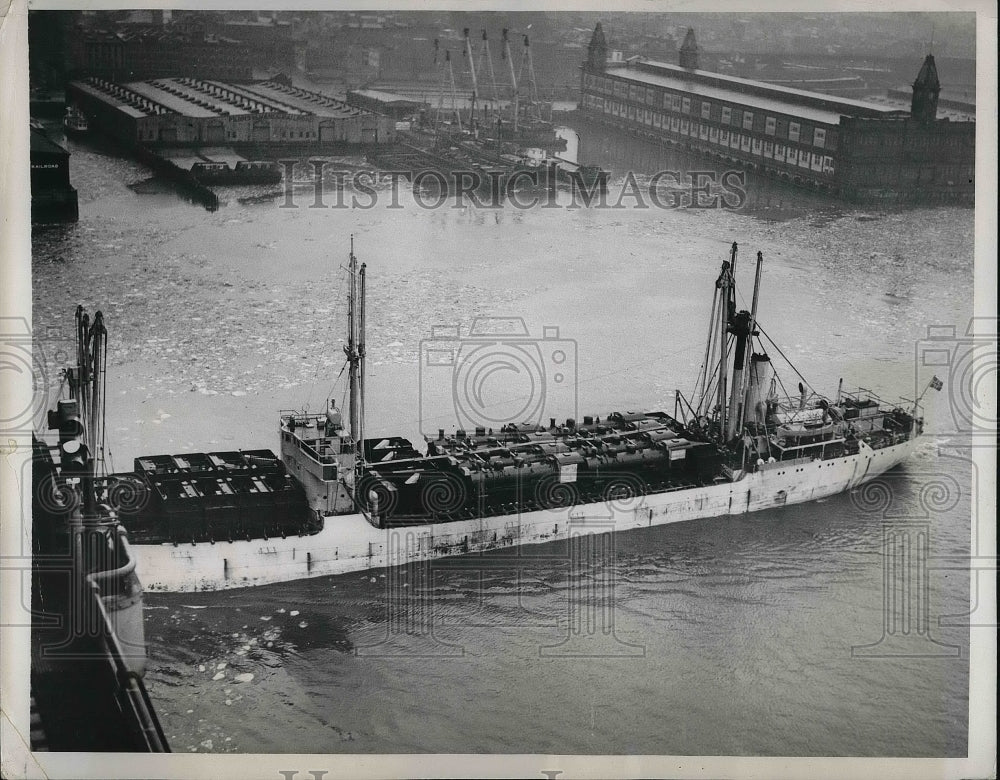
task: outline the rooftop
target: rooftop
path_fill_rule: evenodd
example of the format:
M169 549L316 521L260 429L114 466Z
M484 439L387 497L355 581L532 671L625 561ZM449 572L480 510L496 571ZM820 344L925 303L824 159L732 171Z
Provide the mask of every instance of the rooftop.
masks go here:
M625 65L608 67L605 71L607 75L615 76L646 84L696 93L707 98L738 103L753 107L829 124L838 124L841 115L859 115L881 117L899 116L901 112L897 105L881 104L830 95L701 70L686 69L676 65L646 60L637 60Z
M421 105L422 101L417 100L401 95L384 91L372 89L358 89L356 90L351 90L351 94L360 96L385 103L404 103L410 105Z

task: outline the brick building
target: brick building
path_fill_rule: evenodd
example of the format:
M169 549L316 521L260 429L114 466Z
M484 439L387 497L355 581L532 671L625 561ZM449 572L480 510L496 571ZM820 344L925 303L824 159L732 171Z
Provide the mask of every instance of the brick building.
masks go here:
M608 63L608 44L599 23L592 37L583 69L580 108L588 117L645 138L677 145L697 153L715 157L799 184L822 189L848 199L911 202L971 202L974 196L975 127L973 114L952 110L946 118L938 118L939 82L933 56L928 55L914 83L910 107L897 102L848 99L700 70L698 66L699 51L693 30L688 31L675 65L633 57L622 63Z

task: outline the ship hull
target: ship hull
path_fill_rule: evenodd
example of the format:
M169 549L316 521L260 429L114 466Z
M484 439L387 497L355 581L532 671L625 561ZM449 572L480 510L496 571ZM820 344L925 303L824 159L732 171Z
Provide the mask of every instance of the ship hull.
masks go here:
M918 438L875 450L864 446L857 455L825 460L777 462L733 482L642 496L618 504L605 502L440 523L431 523L387 530L373 527L361 513L327 517L323 531L309 536L212 543L133 545L139 576L147 591L180 592L225 590L395 566L413 562L595 534L759 511L817 500L855 488L902 462L914 450Z

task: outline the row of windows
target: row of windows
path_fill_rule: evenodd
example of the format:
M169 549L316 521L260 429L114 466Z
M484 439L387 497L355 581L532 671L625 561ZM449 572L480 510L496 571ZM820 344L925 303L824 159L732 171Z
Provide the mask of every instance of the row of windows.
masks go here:
M759 156L779 162L829 174L834 173L834 162L832 157L785 144L759 138L749 134L705 124L685 118L666 114L590 95L584 95L584 105L588 108L654 128L658 128L705 141L717 145Z
M746 130L754 130L755 112L727 105L715 104L707 100L693 99L680 94L597 76L585 73L585 87L608 93L621 99L683 114L695 114L706 120L715 119L723 124L733 125ZM764 133L781 137L793 142L810 143L819 148L826 148L826 130L822 128L811 128L799 122L780 120L774 116L764 116ZM808 137L811 129L813 137Z

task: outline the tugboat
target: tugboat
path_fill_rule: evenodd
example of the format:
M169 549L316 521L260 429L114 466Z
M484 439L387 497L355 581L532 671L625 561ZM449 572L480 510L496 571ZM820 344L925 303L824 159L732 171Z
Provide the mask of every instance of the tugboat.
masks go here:
M48 413L49 428L58 431L58 443L48 444L40 433L33 438L32 487L32 603L31 668L32 750L85 751L169 752L169 747L142 678L147 657L143 620L143 588L136 572L137 558L112 505L125 498L119 491L108 496L108 482L98 478L97 467L102 455L104 365L107 334L99 311L92 321L80 306L77 311L77 364L64 372L65 384L70 394Z
M263 459L300 491L291 516L298 534L255 531L250 538L221 539L218 530L209 542L137 544L138 570L151 589L178 591L225 589L398 565L406 562L556 540L586 534L752 512L824 498L857 487L901 462L913 451L923 429L919 402L886 402L865 388L823 397L802 381L798 396L785 396L765 346L757 308L764 257L758 251L751 310L737 311L735 291L738 248L735 243L716 280L703 366L690 401L678 390L673 413L621 411L545 424L537 421L437 435L421 453L406 439L389 436L364 438L365 264L358 266L352 239L349 263L350 286L346 354L349 371L348 420L332 402L323 414L280 411L281 472L276 460ZM192 465L183 470L191 508L205 539L209 526L222 521L213 508L214 496L197 485L225 480L243 468L217 454ZM152 495L159 486L149 471L118 477L134 480ZM168 533L174 521L168 513L153 521ZM272 496L271 492L245 496L244 507ZM928 387L941 388L936 377Z
M67 107L63 120L63 125L64 131L68 137L78 138L86 134L89 130L89 123L84 113L76 105L71 105Z

